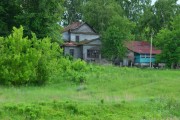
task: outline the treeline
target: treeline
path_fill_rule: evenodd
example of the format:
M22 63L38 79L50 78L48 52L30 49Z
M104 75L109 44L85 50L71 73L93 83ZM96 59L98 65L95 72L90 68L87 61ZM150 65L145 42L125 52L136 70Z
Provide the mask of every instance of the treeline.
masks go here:
M38 38L40 38L47 37L47 36L51 37L54 41L56 41L60 42L61 35L59 33L61 27L57 24L57 23L61 21L61 16L64 12L62 3L63 5L63 0L1 0L0 3L0 36L6 36L10 34L12 30L13 26L18 27L22 25L24 29L24 36L28 36L31 37L31 32L37 33L36 34Z
M78 21L83 21L87 22L91 25L96 29L98 33L103 34L108 28L113 26L122 27L127 25L126 23L117 25L116 21L128 20L128 24L134 24L130 32L134 37L135 40L148 40L152 31L156 35L160 30L164 28L171 29L171 23L174 18L179 15L180 11L180 5L176 3L179 0L157 0L154 5L151 4L151 0L37 0L0 0L0 36L6 36L10 34L13 26L18 27L21 25L24 27L25 35L31 36L32 31L36 34L38 38L42 38L48 36L52 36L53 40L58 41L60 40L60 36L59 32L61 28L59 24L65 26L73 22Z

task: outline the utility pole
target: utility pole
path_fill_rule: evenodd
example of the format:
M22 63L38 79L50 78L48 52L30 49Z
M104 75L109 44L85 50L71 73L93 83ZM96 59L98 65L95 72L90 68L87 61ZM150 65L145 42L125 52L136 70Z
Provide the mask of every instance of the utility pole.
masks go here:
M152 41L153 37L152 39L153 35L153 31L151 34L151 38L150 51L150 69L152 66Z

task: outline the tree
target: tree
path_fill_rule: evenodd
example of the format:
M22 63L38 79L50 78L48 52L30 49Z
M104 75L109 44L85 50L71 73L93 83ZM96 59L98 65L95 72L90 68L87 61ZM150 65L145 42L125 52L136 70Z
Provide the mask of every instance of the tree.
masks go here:
M59 33L60 33L60 28L61 28L59 24L57 23L61 21L61 17L63 13L63 8L62 3L63 5L63 0L1 0L0 3L0 16L1 14L0 23L0 35L4 36L9 35L11 31L13 26L19 27L21 25L25 26L24 27L24 34L30 37L31 37L31 32L37 33L36 34L39 39L47 36L50 36L54 41L58 41L61 37Z
M120 4L119 6L115 0L90 0L84 5L83 10L83 20L87 22L91 25L100 33L101 33L107 29L110 24L109 25L111 18L112 20L112 16L122 15L122 10Z
M157 33L156 28L157 24L156 20L156 16L153 11L153 7L151 6L149 7L147 7L144 11L144 13L140 18L135 29L136 29L136 34L137 32L136 37L136 39L139 40L149 40L152 33L153 32Z
M102 51L104 56L111 59L112 58L117 57L121 59L123 58L126 52L125 42L128 40L132 39L134 37L131 34L132 29L136 26L126 18L119 16L114 16L111 21L110 24L110 25L107 29L103 34L102 41Z
M167 66L172 68L176 66L176 65L180 63L180 22L179 24L180 19L180 15L177 16L177 17L173 19L173 22L171 22L172 27L170 28L172 29L163 28L165 29L159 30L161 31L157 34L156 39L156 44L162 51L162 52L158 57L159 61L165 62L167 65Z
M140 17L144 12L145 9L151 5L151 0L116 0L121 6L123 8L125 16L130 20L136 23L138 23Z
M61 16L63 13L63 9L62 5L63 1L61 0L29 0L18 0L18 3L21 8L22 14L17 16L16 19L19 22L17 23L23 25L24 29L24 34L28 36L31 36L31 32L37 33L36 34L38 38L42 38L47 36L51 37L54 41L59 41L61 36L60 35L60 25L57 23L61 21Z
M153 9L155 15L154 19L156 19L155 23L156 21L156 26L154 26L154 30L156 31L156 34L161 28L166 27L168 28L170 26L170 22L174 16L175 17L178 13L179 15L179 7L180 7L177 3L177 0L159 0L157 1L156 1L154 6Z
M64 12L63 19L63 23L64 25L68 25L72 23L73 22L74 22L78 21L82 19L82 8L83 4L87 1L83 0L66 0L64 3L65 10Z
M15 18L17 15L21 14L20 6L18 5L16 0L1 0L0 3L0 17L1 15L0 20L0 36L6 36L10 34L12 30L13 25L14 26L18 26L17 22Z

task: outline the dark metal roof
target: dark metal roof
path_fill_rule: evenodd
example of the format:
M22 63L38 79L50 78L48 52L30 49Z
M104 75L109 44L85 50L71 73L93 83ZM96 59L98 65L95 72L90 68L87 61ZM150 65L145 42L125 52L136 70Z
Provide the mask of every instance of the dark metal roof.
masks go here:
M126 43L126 47L130 50L136 53L146 54L150 54L150 47L151 47L150 43L149 43L146 41L130 41ZM160 54L161 52L161 50L159 50L154 47L152 47L152 54Z
M73 23L64 28L63 32L66 32L70 30L71 31L79 28L83 25L85 24L89 26L94 32L94 33L98 33L95 31L96 30L92 28L88 23L84 22L73 22ZM84 34L84 33L83 32L83 34Z
M73 23L64 28L63 32L65 32L69 30L75 29L79 27L83 24L85 23L79 22L73 22Z

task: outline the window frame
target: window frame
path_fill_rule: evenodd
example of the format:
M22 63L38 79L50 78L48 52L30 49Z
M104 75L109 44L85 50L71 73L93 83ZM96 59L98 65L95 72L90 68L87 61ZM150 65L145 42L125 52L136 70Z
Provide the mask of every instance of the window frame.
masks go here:
M100 52L100 50L93 50L87 49L87 58L99 58Z
M77 35L75 37L76 42L79 42L80 41L80 37L81 36Z
M72 56L74 56L74 49L69 49L69 54Z

